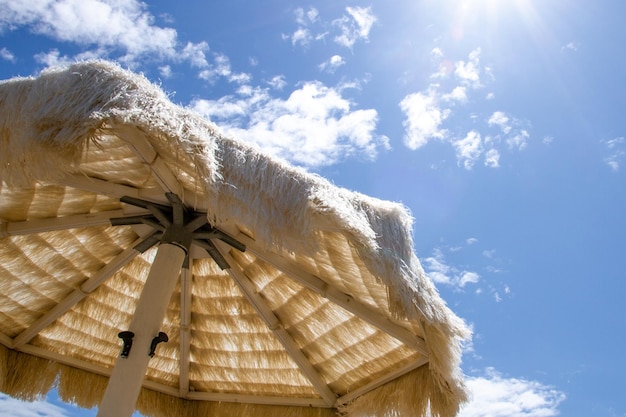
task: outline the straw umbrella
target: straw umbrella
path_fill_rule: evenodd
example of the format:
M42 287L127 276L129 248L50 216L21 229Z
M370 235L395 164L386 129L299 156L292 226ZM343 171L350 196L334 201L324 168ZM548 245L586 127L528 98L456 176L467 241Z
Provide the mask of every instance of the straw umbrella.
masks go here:
M403 206L351 192L221 134L213 124L168 100L167 96L144 78L106 62L94 61L46 71L36 78L17 78L0 84L0 391L31 401L56 387L62 399L86 407L99 406L99 417L128 416L136 409L147 415L245 416L329 416L340 412L350 416L455 415L466 395L459 367L461 339L469 336L465 325L447 308L415 257L411 237L411 217Z

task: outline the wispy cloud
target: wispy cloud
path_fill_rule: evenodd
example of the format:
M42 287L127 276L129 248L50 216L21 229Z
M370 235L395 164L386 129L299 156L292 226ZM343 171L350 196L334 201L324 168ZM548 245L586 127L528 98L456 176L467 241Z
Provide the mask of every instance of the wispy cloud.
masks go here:
M626 155L626 146L624 137L617 137L603 142L610 154L603 160L609 167L613 172L617 172L620 170L622 161L624 159L624 155Z
M265 82L269 85L274 89L279 90L281 90L286 87L287 83L287 82L284 75L277 75Z
M173 73L172 69L170 65L162 65L164 66L159 66L158 68L160 76L166 79L171 78L173 74Z
M562 46L561 50L566 51L571 51L575 52L578 51L579 45L577 42L572 41L566 44L567 45Z
M318 66L321 71L325 71L330 73L334 73L336 69L345 64L345 61L342 56L338 55L334 55Z
M500 128L501 132L505 135L504 138L510 149L522 150L526 148L530 135L527 130L519 127L520 122L511 118L503 111L496 111L488 118L488 126L496 126Z
M454 287L460 289L464 288L468 284L475 284L479 282L480 276L477 272L458 269L457 267L450 265L446 262L445 256L441 249L437 248L433 252L433 256L429 257L423 259L424 267L429 277L436 283Z
M498 257L495 249L484 249L477 238L471 237L460 244L454 245L444 245L436 247L432 250L431 256L424 256L420 258L426 273L438 286L449 288L458 293L473 294L477 296L487 295L498 303L514 296L508 284L502 281L502 274L506 271L501 268L503 260Z
M323 39L327 33L321 32L314 34L313 31L318 29L317 28L313 29L314 24L319 22L319 12L316 8L311 7L307 10L300 7L294 10L295 19L297 24L295 31L290 34L283 34L282 37L285 40L290 40L293 46L308 46L313 41Z
M5 47L1 48L0 49L0 58L1 58L6 61L13 62L17 61L16 60L15 55L9 50Z
M231 82L242 84L248 83L251 79L251 75L244 73L233 72L231 66L229 58L223 54L215 53L213 59L213 63L208 63L206 59L202 59L198 56L197 64L202 70L198 73L199 78L206 80L210 82L214 82L219 78L223 78ZM203 53L201 58L204 58Z
M559 406L567 398L564 393L554 387L546 385L540 382L518 378L507 378L492 368L487 368L483 375L466 377L466 382L471 394L471 401L460 410L459 417L547 417L559 415Z
M44 400L29 402L21 401L10 397L5 394L0 393L0 415L8 417L70 417L70 412L48 401Z
M350 156L357 155L372 158L382 149L388 149L388 137L375 134L379 114L373 109L352 109L352 103L343 96L343 86L329 87L319 82L307 82L285 99L273 97L266 88L244 86L234 95L229 95L217 100L197 99L190 106L204 116L218 122L224 131L240 139L256 144L267 152L305 167L319 167L333 164Z
M350 48L359 40L368 41L370 32L377 19L373 13L371 7L346 7L346 11L348 15L335 20L333 24L339 28L342 33L334 38L335 42L345 47Z
M282 35L283 40L288 40L295 46L308 47L315 41L324 41L329 35L333 37L334 42L343 47L351 48L359 41L365 42L369 41L369 35L371 30L377 19L373 12L371 7L345 7L345 13L341 17L326 21L321 18L317 9L313 8L306 10L300 7L294 10L295 20L297 25L295 30L291 33Z

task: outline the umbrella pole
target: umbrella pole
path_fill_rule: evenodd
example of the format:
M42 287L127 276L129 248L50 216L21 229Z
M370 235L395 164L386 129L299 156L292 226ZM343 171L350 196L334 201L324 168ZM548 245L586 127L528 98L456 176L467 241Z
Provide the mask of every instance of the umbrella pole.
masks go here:
M118 356L97 414L98 417L130 417L135 410L137 399L139 395L150 357L149 353L154 339L159 333L167 307L179 276L187 251L177 244L173 243L161 243L158 248L157 253L145 284L128 331L135 333L130 350L127 357L123 356L124 351Z

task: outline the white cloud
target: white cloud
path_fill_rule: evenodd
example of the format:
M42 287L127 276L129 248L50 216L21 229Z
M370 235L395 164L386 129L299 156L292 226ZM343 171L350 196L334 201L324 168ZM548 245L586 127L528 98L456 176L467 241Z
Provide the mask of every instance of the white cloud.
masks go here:
M495 135L481 135L481 116L477 113L466 114L475 126L465 137L454 136L445 125L451 117L453 108L455 121L463 113L464 107L469 101L476 102L476 89L483 86L483 77L488 81L494 79L490 68L480 63L481 49L477 48L470 52L466 61L460 60L455 63L445 58L444 53L440 48L436 47L431 50L431 55L438 65L438 70L430 75L431 80L436 80L425 90L406 95L399 105L405 116L403 124L405 129L404 140L405 145L412 150L416 150L425 145L432 139L440 139L454 148L458 165L468 170L473 169L481 159L486 168L499 168L502 155L502 145L507 144L509 149L520 151L527 147L530 136L529 131L522 128L526 123L509 116L503 111L494 111L485 121L489 127L497 127L501 132ZM489 101L495 98L492 92L482 98ZM614 159L606 160L611 166L615 166ZM443 93L443 86L450 92ZM453 72L455 77L449 77Z
M0 392L0 415L7 417L69 417L70 413L64 409L58 406L44 400L29 402L21 401L10 397Z
M202 42L195 44L191 42L188 42L179 54L179 58L182 60L188 60L192 66L200 68L204 68L209 66L206 56L206 54L209 50L209 46L206 42Z
M53 67L71 63L73 60L66 56L61 56L59 49L53 49L45 53L40 53L36 54L34 58L37 62L49 67Z
M489 127L490 126L498 125L501 129L504 134L510 133L511 127L509 123L509 118L504 112L500 111L495 111L488 120Z
M164 65L158 67L159 73L162 78L171 78L172 76L172 69L170 65Z
M610 149L614 149L620 147L623 143L624 145L624 137L616 137L616 138L609 140L608 140L605 142L607 147Z
M461 275L459 279L459 286L462 287L469 283L478 283L480 278L479 274L475 272L468 271L464 271Z
M457 160L465 169L470 170L472 169L475 163L481 156L483 149L480 133L476 131L469 131L465 138L453 141L457 156Z
M507 138L507 143L510 148L515 148L518 150L522 150L526 148L530 135L527 131L522 129L522 130L515 134L514 136Z
M207 63L205 59L206 64L201 66L204 68L198 74L199 78L212 82L221 77L225 78L230 82L241 84L247 83L251 80L251 76L246 73L236 73L232 72L229 58L223 54L216 53L212 64ZM199 58L198 63L202 62Z
M441 139L445 137L446 130L441 128L441 124L448 116L450 111L446 109L443 110L439 107L437 93L432 89L425 93L418 92L407 95L400 103L400 107L406 117L403 123L405 130L404 142L410 149L415 150L425 145L432 138Z
M375 134L379 114L373 109L359 110L352 110L350 101L342 97L341 88L328 87L319 82L307 82L285 99L274 98L264 89L245 86L240 89L237 95L225 96L218 100L195 100L191 107L208 118L218 121L225 133L255 144L269 153L306 167L317 167L330 165L349 156L357 154L373 158L381 148L388 148L388 138Z
M436 283L454 287L460 289L464 288L468 284L477 284L480 280L480 275L476 272L459 269L446 263L445 256L439 247L433 250L433 256L429 257L423 259L424 268L430 278Z
M499 165L500 154L498 150L492 148L488 150L485 154L485 158L484 162L485 166L493 168L497 168L501 165Z
M317 9L312 7L307 10L300 7L294 10L296 21L298 25L297 29L290 35L282 35L283 39L287 40L291 40L292 45L297 46L297 45L306 46L314 39L318 39L318 36L314 36L309 28L310 25L318 21L319 13Z
M2 5L3 12L0 18L0 29L13 29L20 26L27 26L32 31L61 41L93 46L97 49L115 50L119 48L126 54L119 60L131 62L143 56L172 57L176 55L177 32L173 29L155 26L153 16L147 11L148 7L145 3L134 0L105 1L101 0L66 0L62 1L42 0L4 1Z
M578 51L579 44L577 42L573 42L573 41L565 45L560 49L565 50L569 50L574 52Z
M442 50L438 47L436 47L431 50L431 54L433 57L440 58L444 56L444 54Z
M469 53L468 61L457 61L455 64L455 75L463 84L478 87L480 86L480 57L481 49L478 48Z
M530 135L528 131L524 129L517 130L513 133L513 124L519 125L518 121L511 120L503 111L496 111L488 118L488 126L498 126L505 135L511 135L506 138L506 142L509 146L510 149L522 150L526 148Z
M104 53L103 51L95 50L90 50L82 52L72 57L66 55L62 55L58 49L53 49L47 52L43 52L39 53L34 56L35 60L39 63L49 67L68 65L76 61L100 58Z
M334 38L335 42L345 47L350 48L359 40L369 41L369 33L373 25L377 20L376 16L372 13L371 7L346 7L346 10L349 16L344 15L341 19L337 19L332 23L339 27L342 33Z
M370 32L377 19L373 13L371 7L345 7L346 14L339 18L335 19L330 22L324 22L320 17L319 11L314 8L305 9L301 7L294 9L295 18L297 26L293 33L289 34L282 34L282 39L291 41L293 46L298 46L307 47L314 41L325 40L329 32L325 30L332 26L334 33L340 32L334 36L334 41L340 45L351 49L357 41L368 41Z
M319 65L319 69L326 72L333 73L336 69L345 64L345 61L342 56L338 55L334 55Z
M298 28L291 36L290 38L292 42L292 46L293 44L295 46L299 44L302 45L307 45L311 42L312 36L308 28Z
M277 75L273 77L268 81L265 82L272 87L274 89L278 90L282 90L287 84L286 80L284 75Z
M136 66L147 58L159 61L186 62L197 68L207 68L209 64L206 57L208 46L205 41L197 44L189 42L185 45L179 45L176 29L158 26L146 3L135 0L28 0L18 1L0 0L0 7L3 11L0 15L0 32L25 27L34 33L43 35L58 41L80 45L84 49L81 54L70 57L62 55L55 49L47 52L41 52L36 55L37 62L48 65L63 64L83 59L105 57L123 62L130 66Z
M448 101L450 101L462 103L466 103L468 99L466 89L466 87L462 86L456 86L450 93L442 95L442 99Z
M0 58L7 61L14 62L16 61L15 55L9 50L5 47L4 47L0 49Z
M309 9L306 14L309 20L309 21L314 22L316 21L319 15L319 13L317 9L312 7L312 8Z
M296 22L301 26L305 26L316 21L319 15L319 13L317 9L313 7L309 8L306 12L302 7L295 9L294 13L296 17Z
M506 378L492 368L488 368L483 376L470 376L465 379L472 396L471 401L460 410L459 417L547 417L559 415L558 407L566 398L565 394L553 387L545 385L539 382L515 378Z
M469 237L471 238L466 239L466 244L468 245L472 245L476 243L478 243L478 239L473 237Z

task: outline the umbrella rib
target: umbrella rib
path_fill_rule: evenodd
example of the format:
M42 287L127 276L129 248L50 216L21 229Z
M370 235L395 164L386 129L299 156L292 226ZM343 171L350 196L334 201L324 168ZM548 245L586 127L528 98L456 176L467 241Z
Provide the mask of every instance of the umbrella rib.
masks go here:
M389 382L422 366L428 362L427 358L419 357L404 366L378 378L365 385L350 392L338 398L334 406L339 406L347 403Z
M265 300L260 296L252 282L237 265L235 260L230 256L224 242L214 242L217 248L230 265L230 267L227 271L241 290L244 295L257 311L266 324L283 346L288 353L296 363L302 372L309 380L328 405L331 406L336 402L336 395L323 380L319 373L304 354L291 336L282 325L282 324Z
M320 278L312 274L304 272L290 261L282 256L262 251L258 248L253 240L242 233L236 238L246 245L247 251L273 266L304 286L343 308L382 331L399 340L425 356L429 356L425 340L403 327L394 323L369 306L358 301L351 296L331 287Z
M129 248L120 253L88 279L56 305L13 339L12 347L17 348L27 343L42 330L73 307L90 293L96 289L106 280L117 272L121 268L133 259L141 252L134 247L152 236L152 233L147 236L138 238Z
M157 198L161 199L163 195L162 191L156 188L150 189L139 189L131 186L115 183L85 175L68 175L55 181L58 184L110 197L117 198L124 196L128 196L146 199Z
M46 232L64 230L82 227L110 226L110 218L124 215L124 212L120 209L113 210L94 213L74 215L53 218L26 220L27 221L8 222L4 223L6 228L5 234L9 236L24 235Z
M116 125L113 128L118 136L127 143L133 152L149 166L157 183L161 186L163 190L183 197L187 206L193 207L194 199L188 194L194 194L184 192L183 188L175 176L148 140L145 134L135 127L123 125Z

